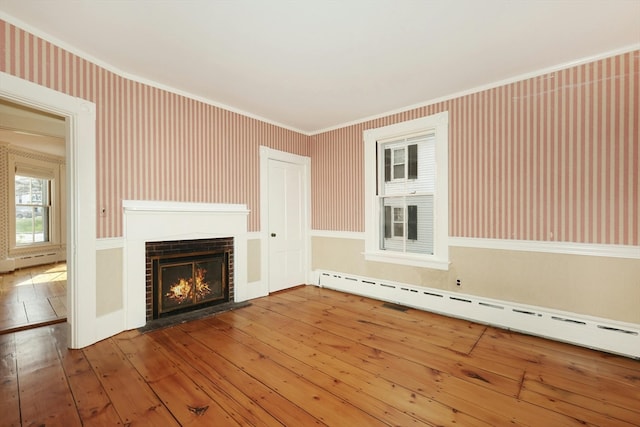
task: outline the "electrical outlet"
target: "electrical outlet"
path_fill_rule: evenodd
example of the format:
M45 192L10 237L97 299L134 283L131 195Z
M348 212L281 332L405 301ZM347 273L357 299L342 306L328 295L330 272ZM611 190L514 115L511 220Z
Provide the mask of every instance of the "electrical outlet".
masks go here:
M459 286L461 286L462 282L461 284L461 279L457 279L456 281L456 285Z

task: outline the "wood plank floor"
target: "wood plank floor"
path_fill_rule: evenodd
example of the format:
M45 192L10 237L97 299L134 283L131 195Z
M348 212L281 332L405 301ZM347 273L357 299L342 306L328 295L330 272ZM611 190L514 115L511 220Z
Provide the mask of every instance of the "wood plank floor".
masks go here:
M66 323L0 335L0 424L4 426L147 425L154 426L191 425L216 426L312 426L444 425L473 426L640 426L640 361L510 332L411 309L401 311L377 301L307 285L251 301L250 306L148 333L128 331L81 350L66 350Z
M67 316L66 297L67 271L65 262L21 269L8 273L0 273L0 334L25 329L42 325L65 321Z

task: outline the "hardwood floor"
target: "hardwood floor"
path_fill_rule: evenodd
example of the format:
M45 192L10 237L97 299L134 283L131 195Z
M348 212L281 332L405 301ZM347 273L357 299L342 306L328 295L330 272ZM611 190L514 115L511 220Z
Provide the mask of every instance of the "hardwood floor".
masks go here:
M58 263L21 269L13 272L0 274L0 334L29 328L37 326L65 321L67 316L66 297L66 263Z
M223 426L229 425L284 426L454 425L463 426L640 426L640 361L519 334L411 309L403 311L374 300L309 286L296 288L252 301L250 306L148 333L128 331L81 350L66 350L65 324L0 335L0 423L4 426L146 425L157 426L188 425Z

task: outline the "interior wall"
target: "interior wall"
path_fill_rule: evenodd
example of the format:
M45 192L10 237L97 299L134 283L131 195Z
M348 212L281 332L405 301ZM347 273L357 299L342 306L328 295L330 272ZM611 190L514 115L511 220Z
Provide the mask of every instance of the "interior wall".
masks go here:
M313 269L350 273L363 276L437 288L636 323L640 323L640 313L637 309L640 298L640 147L640 50L564 69L392 115L312 136L312 224L316 236L336 236L313 238ZM638 255L624 258L547 253L450 246L450 270L442 272L422 268L364 261L363 255L364 214L363 131L437 113L448 110L450 123L449 136L449 237L522 244L544 242L551 246L572 243L583 245L629 248ZM356 235L355 239L340 238L341 234ZM454 285L457 278L463 279L461 288Z
M366 261L363 256L364 240L358 239L323 237L313 237L312 244L314 258L312 268L415 285L552 309L624 322L640 324L640 311L638 305L640 298L640 262L636 259L601 257L566 254L459 247L451 246L450 251L450 269L445 271Z
M96 255L96 316L98 317L113 313L123 309L124 296L123 295L123 276L124 248L111 248L109 249L97 250Z
M248 259L247 262L247 280L249 284L259 282L261 279L261 239L248 239L247 244Z
M248 231L259 231L259 145L304 156L309 156L309 137L305 135L129 79L88 61L0 19L0 70L61 92L96 103L96 160L97 238L122 237L122 200L164 200L188 202L246 204L249 210Z
M66 260L66 225L64 220L66 213L65 204L66 200L65 179L61 175L65 173L64 158L59 157L48 153L23 150L20 146L12 144L11 138L5 135L6 141L0 141L0 238L3 243L0 247L0 272L12 271L19 268L62 261ZM58 227L51 236L57 235L57 242L11 249L10 226L12 220L11 215L13 211L11 199L13 180L13 176L11 157L17 158L19 162L41 162L53 169L57 169L57 186L53 194L52 217Z
M461 237L631 245L640 245L639 155L640 73L640 50L565 69L370 121L315 135L311 146L313 199L312 229L358 232L364 232L363 131L445 111L449 111L450 237Z

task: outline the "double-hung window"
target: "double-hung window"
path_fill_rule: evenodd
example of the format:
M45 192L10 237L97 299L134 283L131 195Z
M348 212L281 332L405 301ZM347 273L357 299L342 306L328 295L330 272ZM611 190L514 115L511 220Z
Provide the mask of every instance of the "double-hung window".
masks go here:
M365 217L365 256L368 260L390 262L442 269L448 269L448 113L444 113L380 128L365 131L365 190L367 207Z
M383 218L381 222L380 248L386 250L434 255L433 242L433 215L435 188L435 136L432 132L420 135L391 140L387 142L379 141L377 145L378 170L382 172L379 181L378 198Z
M15 179L16 245L26 245L36 243L50 242L50 227L49 221L50 215L50 204L51 180L46 178L21 175L15 175Z
M10 235L9 252L13 256L41 251L59 250L64 241L63 237L64 230L61 224L61 206L64 201L64 188L60 179L61 173L61 168L57 158L48 159L45 155L34 155L30 153L9 153L9 179L12 184L9 188L9 195L14 214L9 224Z

